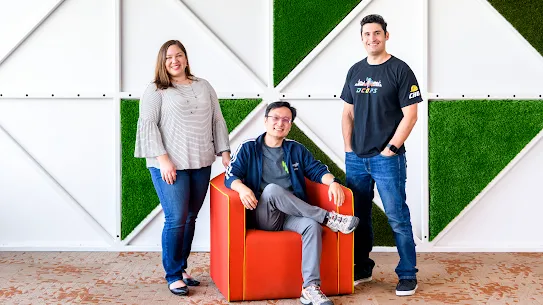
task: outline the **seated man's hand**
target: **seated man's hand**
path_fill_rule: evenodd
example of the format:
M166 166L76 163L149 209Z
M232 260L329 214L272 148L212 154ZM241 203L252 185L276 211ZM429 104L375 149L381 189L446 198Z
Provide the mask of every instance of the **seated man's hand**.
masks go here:
M342 189L340 184L336 182L332 182L329 187L328 193L329 197L329 200L335 199L334 200L335 205L340 206L342 205L345 199L345 195L343 189Z
M241 185L239 192L238 192L242 203L246 209L248 209L252 210L256 208L258 201L255 196L252 190L248 187L244 185L242 187Z

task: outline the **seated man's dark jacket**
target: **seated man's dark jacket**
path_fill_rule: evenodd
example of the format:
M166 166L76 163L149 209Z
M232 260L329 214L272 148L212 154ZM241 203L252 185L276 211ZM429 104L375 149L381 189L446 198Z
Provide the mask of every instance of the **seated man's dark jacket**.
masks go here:
M233 181L239 179L248 187L253 191L257 199L261 197L260 187L262 179L262 149L265 133L256 138L248 140L242 143L232 157L230 164L226 169L225 178L225 183L226 187L230 188ZM299 198L307 202L306 191L306 186L304 176L313 181L320 183L323 176L329 172L327 166L315 159L308 149L301 144L293 140L285 139L282 145L284 156L284 160L287 166L291 181L294 195Z

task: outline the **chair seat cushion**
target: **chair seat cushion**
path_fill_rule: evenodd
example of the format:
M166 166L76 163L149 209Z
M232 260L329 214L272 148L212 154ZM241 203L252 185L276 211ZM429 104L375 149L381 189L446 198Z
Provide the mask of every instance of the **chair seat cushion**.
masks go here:
M296 298L300 296L303 282L301 272L301 261L302 257L301 248L301 237L298 233L286 231L277 231L247 230L246 235L244 277L244 300L256 300L286 298ZM326 295L338 295L338 247L337 234L327 228L323 228L323 242L321 262L321 288Z

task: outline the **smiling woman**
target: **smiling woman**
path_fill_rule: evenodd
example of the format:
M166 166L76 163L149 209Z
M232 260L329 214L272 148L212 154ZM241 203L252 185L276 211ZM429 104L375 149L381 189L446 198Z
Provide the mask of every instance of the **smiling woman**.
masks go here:
M211 166L217 155L222 156L222 162L226 167L230 158L229 138L226 124L221 112L216 92L206 80L192 76L186 49L178 40L170 40L163 44L158 53L154 81L148 85L141 99L135 149L135 157L144 158L149 169L154 187L160 200L166 219L162 234L162 258L169 290L175 295L188 295L188 286L198 286L199 282L191 277L186 271L195 228L195 222L206 195L211 172Z
M155 71L155 83L159 89L166 89L172 85L172 83L183 84L190 84L195 78L191 73L186 50L183 44L177 40L170 40L163 45L158 53Z

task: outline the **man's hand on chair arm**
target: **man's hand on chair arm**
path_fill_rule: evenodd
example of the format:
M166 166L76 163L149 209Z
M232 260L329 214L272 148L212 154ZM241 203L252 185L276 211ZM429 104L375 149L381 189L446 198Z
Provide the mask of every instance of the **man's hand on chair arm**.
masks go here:
M243 183L240 179L236 179L238 180L233 181L231 185L231 189L235 190L234 191L238 192L240 199L245 208L248 209L252 210L256 208L258 201L252 190L244 184Z

